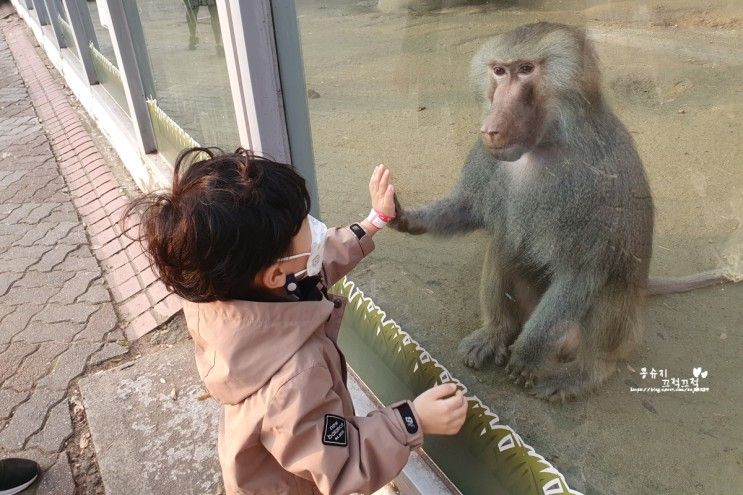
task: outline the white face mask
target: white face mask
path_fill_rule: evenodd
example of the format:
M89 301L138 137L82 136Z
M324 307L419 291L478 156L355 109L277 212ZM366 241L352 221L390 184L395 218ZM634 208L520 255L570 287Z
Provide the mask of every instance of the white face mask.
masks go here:
M327 226L319 220L308 214L308 219L311 236L311 246L309 252L302 253L287 257L281 258L276 261L287 261L299 258L304 256L308 256L307 265L306 269L293 274L298 278L306 272L307 276L313 276L319 274L322 267L323 255L327 232Z

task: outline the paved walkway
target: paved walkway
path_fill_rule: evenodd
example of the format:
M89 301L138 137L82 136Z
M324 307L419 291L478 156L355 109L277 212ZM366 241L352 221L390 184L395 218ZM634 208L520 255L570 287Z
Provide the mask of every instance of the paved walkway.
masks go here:
M0 457L19 455L35 459L48 471L38 489L38 493L73 494L74 488L63 445L73 432L67 396L70 383L88 367L125 351L117 342L123 337L101 270L90 248L83 225L76 211L69 191L4 37L0 34Z
M19 456L36 459L46 471L41 482L30 493L70 495L76 491L67 454L72 452L79 493L102 489L90 473L92 458L81 457L90 436L76 383L98 364L128 352L126 339L135 340L168 321L180 308L180 301L157 280L140 245L123 235L117 223L128 200L64 89L61 79L33 41L33 36L9 4L0 0L0 457ZM82 422L72 445L64 446L73 435L73 417ZM108 416L110 422L116 422L118 406L113 404Z
M60 79L44 56L32 44L33 37L9 4L0 4L0 11L10 12L1 27L36 113L41 121L60 170L69 189L69 196L84 224L93 253L100 262L117 311L122 320L122 329L128 339L135 340L166 322L181 309L180 299L169 291L157 278L140 244L122 234L119 224L120 216L129 201L106 161L100 152L64 90ZM74 65L80 63L66 48L62 54ZM133 231L137 228L138 221L135 214L128 228Z

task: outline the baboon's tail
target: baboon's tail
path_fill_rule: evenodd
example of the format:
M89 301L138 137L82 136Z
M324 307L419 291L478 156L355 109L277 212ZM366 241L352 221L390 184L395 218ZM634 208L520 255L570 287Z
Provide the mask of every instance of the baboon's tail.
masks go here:
M676 277L649 277L647 285L647 295L652 296L679 293L728 282L736 282L740 281L728 275L724 270L718 269L714 269L686 276Z

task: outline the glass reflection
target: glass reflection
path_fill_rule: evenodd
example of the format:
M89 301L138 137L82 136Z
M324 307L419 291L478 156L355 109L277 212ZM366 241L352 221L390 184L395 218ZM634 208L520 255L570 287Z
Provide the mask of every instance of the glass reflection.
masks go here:
M601 60L603 96L633 137L646 171L656 210L651 275L681 276L721 267L738 276L743 249L743 175L740 170L743 100L743 44L740 33L743 7L739 2L713 1L700 8L695 2L511 1L501 2L400 0L359 2L297 0L323 220L338 225L369 211L364 189L373 165L385 162L393 171L396 189L405 207L422 206L446 195L456 183L470 148L480 137L482 111L469 78L470 60L487 38L535 21L553 21L586 28ZM588 493L733 493L743 482L739 467L743 430L739 414L743 392L736 386L743 344L737 330L743 323L743 284L729 284L647 299L640 319L645 335L627 361L596 393L557 407L531 397L492 362L479 371L466 367L456 349L461 339L482 325L478 295L488 235L482 232L446 238L385 232L378 237L376 252L351 275L358 285L535 448L567 476L573 487ZM637 389L695 377L708 392L642 392Z
M59 17L59 21L65 41L70 53L74 55L74 57L79 58L77 43L75 39L73 30L68 18L66 8L62 0L51 0L57 2L57 10Z
M128 115L129 109L121 76L117 63L109 31L101 22L101 14L96 0L87 0L88 11L83 10L81 14L90 16L93 32L89 41L89 47L94 68L99 82L107 91L122 110Z
M233 149L239 144L236 123L215 0L138 0L137 4L154 77L157 106L199 143Z
M97 0L88 0L87 3L95 33L97 44L97 49L101 55L105 57L109 62L115 66L117 65L116 59L109 32L107 28L102 25Z

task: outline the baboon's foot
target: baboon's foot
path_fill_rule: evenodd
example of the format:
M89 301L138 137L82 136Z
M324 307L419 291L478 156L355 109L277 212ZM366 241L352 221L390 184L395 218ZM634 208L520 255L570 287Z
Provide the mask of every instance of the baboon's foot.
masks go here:
M527 388L533 385L537 378L541 360L536 359L533 354L526 353L519 347L514 344L509 346L510 356L506 367L506 371L511 379L517 384L522 385Z
M463 359L466 366L477 369L481 368L492 358L497 366L503 366L508 359L508 350L506 345L501 339L497 330L490 327L483 327L473 332L462 340L459 345L458 350Z
M615 363L601 361L592 364L592 371L581 369L579 361L573 361L547 370L538 378L529 392L539 398L553 402L565 402L576 399L596 391L609 377L614 371L616 367Z

